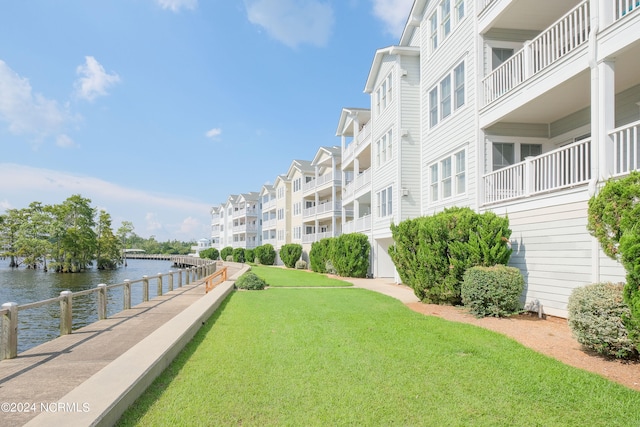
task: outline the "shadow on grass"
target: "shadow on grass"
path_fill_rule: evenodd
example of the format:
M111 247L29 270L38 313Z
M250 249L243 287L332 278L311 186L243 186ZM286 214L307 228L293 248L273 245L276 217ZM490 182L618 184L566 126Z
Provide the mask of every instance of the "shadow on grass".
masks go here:
M166 389L180 372L184 366L191 358L221 315L234 294L233 292L222 302L218 308L212 315L203 325L192 339L176 357L171 363L153 382L149 387L125 412L116 424L118 426L130 426L137 425L138 423L151 407L162 395Z

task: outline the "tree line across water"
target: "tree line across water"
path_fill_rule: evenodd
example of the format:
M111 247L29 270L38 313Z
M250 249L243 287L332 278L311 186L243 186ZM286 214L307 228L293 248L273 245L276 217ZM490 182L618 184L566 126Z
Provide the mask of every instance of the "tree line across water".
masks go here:
M145 239L135 234L133 224L128 221L122 221L121 225L114 234L110 213L91 206L91 200L80 195L73 195L60 204L44 205L39 202L32 202L27 208L15 209L7 209L0 217L0 256L9 258L11 267L41 268L58 272L81 272L95 264L97 269L114 269L123 263L123 249L128 248L141 249L148 253L173 254L189 254L192 242L169 241L162 243L156 241L154 236Z

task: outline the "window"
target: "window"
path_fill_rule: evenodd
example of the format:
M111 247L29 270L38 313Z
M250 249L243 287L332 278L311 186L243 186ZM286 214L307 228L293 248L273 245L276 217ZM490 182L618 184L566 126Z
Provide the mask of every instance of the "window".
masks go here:
M313 226L305 226L305 233L306 235L310 235L315 234L315 227Z
M293 191L296 192L300 191L302 187L302 179L300 178L298 178L293 181Z
M280 199L284 198L285 194L285 190L284 187L280 187L279 189L278 187L278 191L277 195L278 199Z
M493 143L492 155L493 159L493 169L494 171L508 166L514 164L514 143Z
M393 136L391 128L381 139L376 142L376 166L380 166L380 165L385 163L389 160L393 158L392 143L392 138Z
M445 198L451 197L452 193L452 176L451 161L451 157L447 157L447 158L441 161L441 179L442 193L442 197Z
M279 208L277 212L277 219L279 220L283 220L284 218L284 210L283 208Z
M464 65L464 61L454 69L454 108L457 109L464 105L465 101L465 84Z
M389 216L393 214L393 201L392 186L384 189L377 193L376 197L377 203L377 212L379 218L383 218Z
M494 70L511 57L514 53L514 49L510 48L492 48L492 70Z
M464 18L465 12L465 4L464 0L456 0L455 5L456 21L459 22Z
M520 144L520 161L524 161L528 157L532 157L541 155L542 151L542 144Z
M301 227L294 227L293 232L293 238L298 240L301 239Z
M294 212L292 213L296 216L301 215L301 202L296 202L298 203L294 203L293 207Z
M461 62L439 82L439 84L432 88L429 93L429 121L430 127L435 126L441 120L449 116L455 111L464 105L465 101L465 85L464 62ZM454 84L452 88L452 79Z
M392 96L393 92L392 87L392 76L390 73L383 81L376 91L376 96L377 112L379 113L385 109L389 105L392 100Z
M465 173L466 169L465 154L465 150L455 154L455 176L456 194L463 194L466 190L466 177Z
M440 87L441 101L440 100L441 118L448 117L451 113L451 79L450 75L443 79L440 83Z
M441 11L442 27L442 33L443 39L449 35L451 31L451 9L450 0L443 0L440 6Z
M431 127L435 126L438 122L438 90L435 86L429 93L429 100L430 122Z
M434 13L429 20L430 24L430 31L431 47L431 51L435 51L437 49L438 45L438 21L437 12L434 12Z
M449 198L455 195L465 194L466 190L466 154L464 149L452 155L446 157L435 163L430 166L430 200L433 202L443 199Z

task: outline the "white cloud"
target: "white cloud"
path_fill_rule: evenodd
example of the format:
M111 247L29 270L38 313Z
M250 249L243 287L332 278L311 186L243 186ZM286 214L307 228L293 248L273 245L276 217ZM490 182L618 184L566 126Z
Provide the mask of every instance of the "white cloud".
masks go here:
M196 8L198 4L198 0L156 0L156 3L164 9L168 9L174 12L178 12L181 8L192 10Z
M399 38L402 34L409 14L411 10L414 0L373 0L373 12L376 17L382 21L385 26L385 31L394 36Z
M69 136L65 134L60 134L56 139L56 144L58 147L65 148L72 148L77 147L77 145Z
M246 0L249 21L265 29L270 36L290 47L294 48L302 44L309 44L319 46L323 46L327 44L334 22L333 8L327 3L315 0Z
M76 92L78 97L91 101L98 97L107 95L107 90L116 84L120 82L120 77L116 74L110 74L106 72L101 64L92 56L85 56L85 64L78 66L76 71L81 77L75 82Z
M205 135L209 138L214 139L221 135L222 131L220 128L214 128L208 131L207 131Z
M3 198L0 202L0 213L5 209L12 207L21 208L27 207L32 201L38 201L44 204L59 204L75 193L92 200L92 205L101 207L111 215L114 229L119 228L119 222L126 220L133 222L137 234L148 238L152 233L160 241L172 239L185 240L198 239L209 235L210 205L183 198L177 195L160 195L125 187L93 177L9 163L0 163L0 192Z
M58 105L57 101L48 99L38 93L34 93L28 79L21 77L8 66L4 61L0 60L0 119L7 123L10 132L16 135L27 135L41 139L59 132L69 122L75 120L67 110Z

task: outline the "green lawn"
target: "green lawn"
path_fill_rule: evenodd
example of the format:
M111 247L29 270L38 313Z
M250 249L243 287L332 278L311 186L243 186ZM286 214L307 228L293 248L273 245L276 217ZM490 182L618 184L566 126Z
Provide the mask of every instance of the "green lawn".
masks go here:
M336 287L353 286L348 282L328 277L325 275L306 270L287 269L273 266L254 265L250 267L254 273L263 279L270 287Z
M120 425L169 426L197 425L290 426L611 426L640 426L640 394L597 376L568 366L532 351L504 336L470 325L455 323L415 313L394 299L364 289L294 289L272 288L266 291L234 292L173 363L121 419Z

